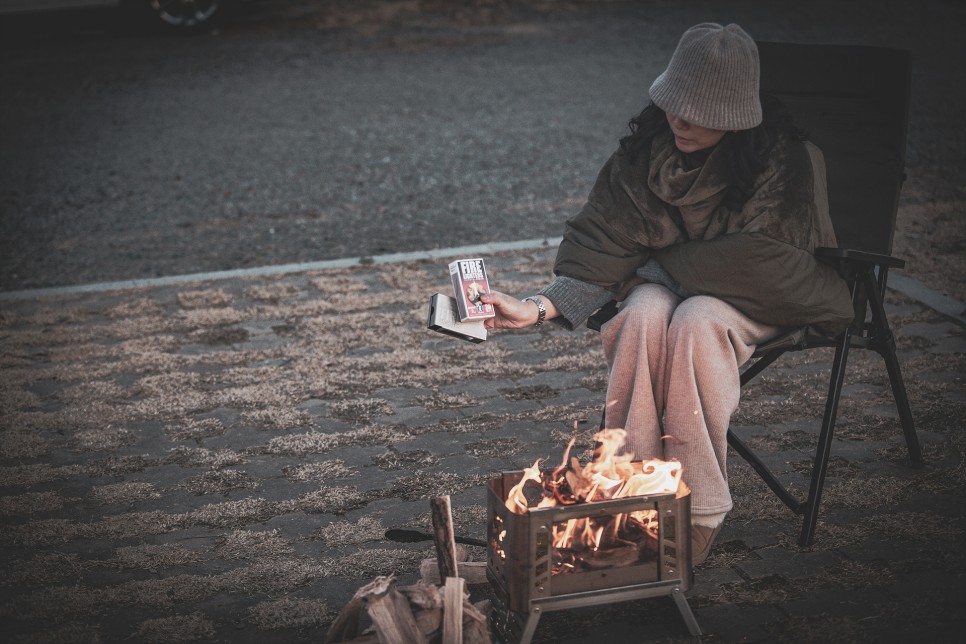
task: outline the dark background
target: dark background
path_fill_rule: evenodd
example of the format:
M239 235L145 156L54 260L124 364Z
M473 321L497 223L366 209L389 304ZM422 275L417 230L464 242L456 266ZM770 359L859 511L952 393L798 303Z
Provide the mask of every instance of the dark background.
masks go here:
M898 249L910 261L909 272L943 291L962 296L964 166L962 122L965 12L960 3L936 1L699 2L656 0L645 2L436 1L248 0L219 28L187 37L166 36L134 28L113 11L77 11L54 15L2 18L0 137L0 291L139 278L557 236L564 219L579 208L601 165L645 102L647 87L665 65L682 31L700 21L737 22L758 39L881 45L911 49L915 57L913 111Z

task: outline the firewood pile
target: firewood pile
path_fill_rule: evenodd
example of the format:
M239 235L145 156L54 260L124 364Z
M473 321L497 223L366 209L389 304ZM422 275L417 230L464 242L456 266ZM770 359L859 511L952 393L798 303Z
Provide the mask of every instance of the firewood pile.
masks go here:
M394 576L382 576L361 588L344 608L330 628L325 640L326 644L344 642L355 644L417 644L435 642L446 644L490 644L489 625L485 607L471 605L463 578L449 577L443 587L422 583L401 587L396 585ZM359 634L360 614L364 608L372 622L372 628L367 633Z
M449 497L434 498L431 503L437 558L424 560L421 566L421 580L414 585L398 586L394 575L381 576L358 590L330 627L324 644L346 643L351 644L491 644L488 602L471 603L466 588L467 584L481 581L478 566L469 567L461 573L458 562L465 559L465 551L456 548ZM365 632L359 633L364 610L372 624ZM444 580L440 586L432 582Z

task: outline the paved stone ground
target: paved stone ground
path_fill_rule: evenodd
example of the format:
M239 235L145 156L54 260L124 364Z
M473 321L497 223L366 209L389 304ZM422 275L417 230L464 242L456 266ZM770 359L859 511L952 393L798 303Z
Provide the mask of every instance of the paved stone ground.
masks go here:
M388 526L428 527L430 497L451 494L458 533L480 537L485 525L483 481L501 471L522 468L541 456L555 461L574 432L586 447L599 417L606 375L596 333L552 328L494 335L481 346L453 340L425 329L425 304L431 292L447 289L445 260L366 265L344 269L7 301L0 310L0 569L0 615L10 641L78 642L151 641L293 642L321 640L331 620L357 589L378 575L396 574L402 584L415 581L419 560L431 555L431 543L397 544L383 538ZM688 597L708 641L949 641L965 627L959 590L964 583L965 409L963 327L913 301L890 294L889 305L927 465L918 471L908 467L888 383L877 357L853 353L816 544L797 547L798 522L737 457L729 465L737 506ZM790 358L747 391L734 424L800 490L818 422L828 354ZM689 641L671 600L653 599L547 615L536 633L539 642ZM550 248L493 255L487 261L498 289L529 293L549 276L553 252ZM474 597L486 597L487 587L474 587Z

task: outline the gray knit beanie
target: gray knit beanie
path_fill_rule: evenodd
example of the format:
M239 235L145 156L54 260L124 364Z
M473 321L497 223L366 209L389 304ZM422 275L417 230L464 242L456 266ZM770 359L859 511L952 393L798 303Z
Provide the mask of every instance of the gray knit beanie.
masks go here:
M762 113L759 95L759 59L757 47L750 35L737 25L731 24L724 27L715 23L702 23L688 29L682 36L666 70L651 85L649 95L654 104L663 110L695 125L718 130L739 130L752 128L761 123Z

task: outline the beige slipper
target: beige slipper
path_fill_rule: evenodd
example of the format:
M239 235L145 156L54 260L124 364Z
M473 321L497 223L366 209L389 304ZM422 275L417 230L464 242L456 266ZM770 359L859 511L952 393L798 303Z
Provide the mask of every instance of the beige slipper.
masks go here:
M710 552L713 542L723 527L723 523L715 527L711 527L699 525L692 525L691 530L692 540L692 566L698 566L705 562Z

